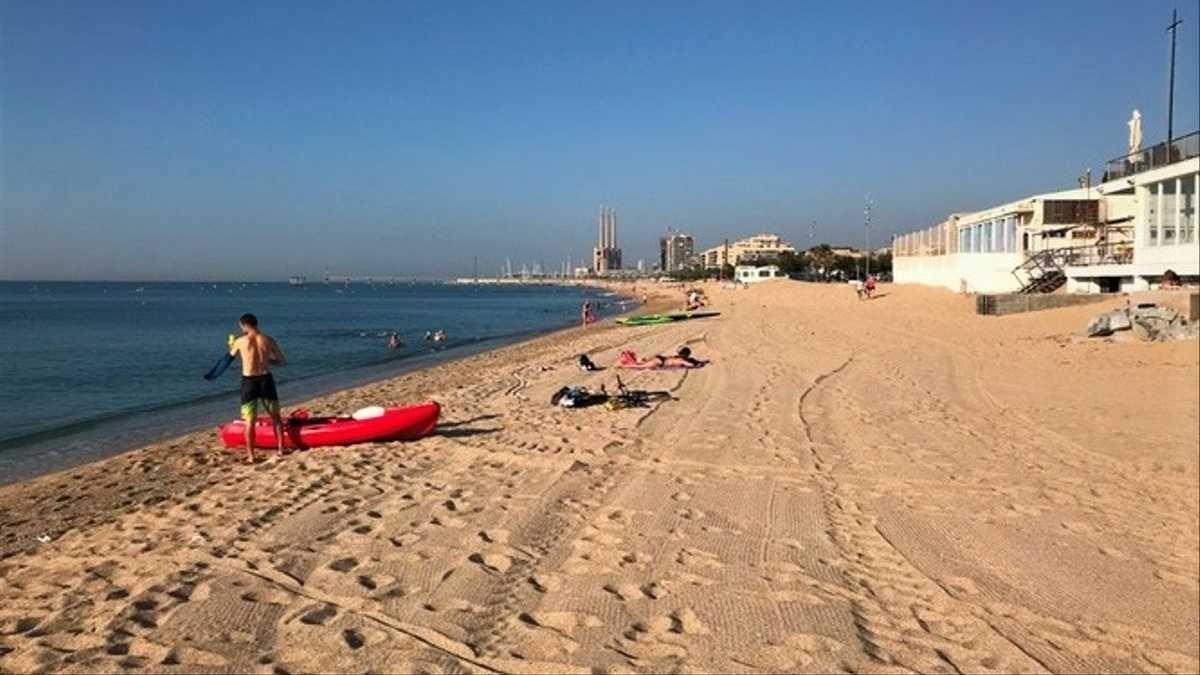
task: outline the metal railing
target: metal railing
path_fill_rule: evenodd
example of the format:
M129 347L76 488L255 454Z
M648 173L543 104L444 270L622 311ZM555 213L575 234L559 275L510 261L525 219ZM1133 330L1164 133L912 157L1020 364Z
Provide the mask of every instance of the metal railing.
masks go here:
M1103 181L1111 181L1195 157L1200 156L1200 131L1176 138L1171 143L1163 142L1135 153L1113 159L1107 162Z
M1078 266L1111 265L1131 264L1134 260L1134 244L1130 242L1119 242L1049 249L1061 267Z

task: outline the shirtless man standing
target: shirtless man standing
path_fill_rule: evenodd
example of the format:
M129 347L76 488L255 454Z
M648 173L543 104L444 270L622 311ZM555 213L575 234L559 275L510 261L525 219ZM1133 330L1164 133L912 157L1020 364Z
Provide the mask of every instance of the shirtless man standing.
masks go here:
M255 424L260 400L272 419L279 455L283 456L283 426L275 383L270 370L270 365L283 366L287 361L275 340L258 330L258 322L256 316L248 313L241 316L239 321L243 335L232 343L230 350L231 356L240 356L242 365L241 392L241 417L246 427L245 436L248 462L254 462Z

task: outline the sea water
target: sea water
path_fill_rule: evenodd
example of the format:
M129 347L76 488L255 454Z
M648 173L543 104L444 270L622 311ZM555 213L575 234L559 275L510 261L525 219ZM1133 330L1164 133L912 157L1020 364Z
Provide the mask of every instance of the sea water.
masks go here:
M201 378L224 351L228 334L240 333L236 320L246 311L258 315L261 329L278 340L289 363L275 372L282 401L321 394L481 350L578 322L582 299L596 303L602 315L619 311L622 299L587 287L421 283L366 284L182 283L86 283L0 282L0 484L83 462L237 416L238 367L236 363L216 382ZM425 341L426 331L445 330L449 339L441 344ZM400 350L388 350L387 336L397 331L405 343Z

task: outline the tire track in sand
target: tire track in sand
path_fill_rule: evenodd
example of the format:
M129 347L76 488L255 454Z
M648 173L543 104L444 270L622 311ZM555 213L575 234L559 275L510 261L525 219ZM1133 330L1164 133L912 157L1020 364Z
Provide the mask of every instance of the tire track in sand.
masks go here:
M851 611L862 648L870 658L882 664L923 672L1048 672L1048 668L977 617L907 559L879 531L872 516L861 509L852 489L840 480L836 471L844 458L835 445L816 441L812 416L803 409L816 397L832 395L820 387L852 365L852 356L837 367L818 376L801 395L796 406L809 451L814 456L824 512L831 528L825 533L841 554L842 578L851 598Z

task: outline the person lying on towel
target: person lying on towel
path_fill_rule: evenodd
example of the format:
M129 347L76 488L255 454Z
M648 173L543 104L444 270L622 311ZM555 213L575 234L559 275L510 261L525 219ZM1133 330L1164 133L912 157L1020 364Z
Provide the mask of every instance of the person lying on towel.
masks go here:
M678 349L675 355L669 356L657 355L643 359L639 359L634 351L628 350L622 352L618 359L618 367L628 369L672 369L679 368L690 369L703 367L708 362L693 357L689 347L683 346Z

